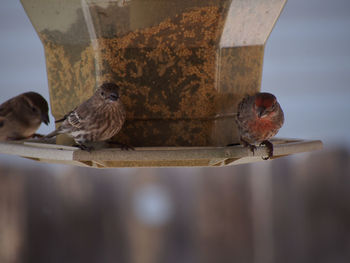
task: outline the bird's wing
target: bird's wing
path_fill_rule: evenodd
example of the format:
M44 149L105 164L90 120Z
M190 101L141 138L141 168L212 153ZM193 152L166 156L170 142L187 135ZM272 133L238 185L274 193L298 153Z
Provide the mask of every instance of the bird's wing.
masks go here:
M67 120L65 119L69 116L68 115L72 113L72 111L62 117L61 119L55 120L55 123L59 123L65 121L63 120Z
M6 118L12 111L12 104L10 99L9 101L7 101L0 105L0 128L4 126L4 122Z
M245 105L247 104L248 98L249 97L244 97L240 102L238 105L237 114L237 119L240 119L242 115L245 110Z
M78 112L79 111L73 111L66 117L66 121L73 127L78 129L82 128L83 124L86 122L83 118Z
M55 123L59 123L65 121L69 115L75 111L76 109L77 108L74 109L68 113L64 115L61 119L55 120Z
M66 120L71 126L76 128L78 129L82 129L84 125L88 122L89 122L91 115L91 107L89 107L90 103L89 100L87 100L75 109L70 113L68 115L66 119Z
M0 105L0 117L6 117L12 110L12 104L10 99L9 101L7 101Z
M78 130L82 128L84 123L84 121L75 109L64 116L62 119L55 121L55 123L64 121L63 122L62 125L58 128L44 137L49 138L50 138L62 133L70 132L77 129Z

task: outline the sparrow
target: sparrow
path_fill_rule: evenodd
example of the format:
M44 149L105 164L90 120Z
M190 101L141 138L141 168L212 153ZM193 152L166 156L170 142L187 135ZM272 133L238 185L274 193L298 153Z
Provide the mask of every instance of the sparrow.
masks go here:
M49 110L47 101L39 94L35 92L26 92L10 99L6 101L0 105L0 141L5 141L25 139L37 136L40 136L35 133L43 121L47 125L49 124L49 120L48 111Z
M44 137L50 138L60 134L66 134L74 139L78 147L84 150L91 151L94 147L86 145L92 142L106 141L118 133L123 125L126 117L126 113L122 102L119 96L119 87L113 83L103 83L91 97L66 115L61 119L57 120L56 123L61 122L63 123L57 129Z
M240 138L240 142L243 146L248 147L254 153L256 148L255 144L265 145L268 149L268 157L263 157L264 161L273 156L273 144L268 140L274 136L275 136L284 123L284 114L276 98L273 94L262 92L263 93L258 93L252 96L245 96L238 105L236 121Z

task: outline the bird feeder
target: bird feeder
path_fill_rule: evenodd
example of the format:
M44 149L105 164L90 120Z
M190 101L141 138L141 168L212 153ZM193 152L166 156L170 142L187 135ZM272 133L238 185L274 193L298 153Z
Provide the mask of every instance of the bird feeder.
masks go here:
M217 155L211 155L213 149L222 149L219 156L225 155L227 151L225 145L239 141L234 119L238 102L246 95L258 92L261 85L264 45L284 5L286 0L95 0L20 0L44 45L50 96L50 104L53 116L58 119L91 96L99 85L105 82L113 82L120 86L121 99L125 106L127 114L126 122L120 133L115 136L117 140L138 148L134 153L123 153L134 161L135 166L139 166L152 164L156 165L192 165L212 165L214 159L219 160ZM130 162L113 162L112 158L121 158L120 154L114 155L112 150L103 150L90 153L81 153L84 158L79 160L86 163L105 163L100 167L131 166ZM71 151L65 145L72 143L64 137L58 137L52 150ZM185 158L197 153L201 155L201 161L205 155L209 162L192 162ZM166 154L170 159L164 162L158 162L158 154ZM237 155L228 154L229 158L244 157L241 152ZM283 151L283 155L293 153L292 151ZM239 145L231 149L243 149ZM145 163L141 158L149 158ZM24 147L37 147L28 144Z

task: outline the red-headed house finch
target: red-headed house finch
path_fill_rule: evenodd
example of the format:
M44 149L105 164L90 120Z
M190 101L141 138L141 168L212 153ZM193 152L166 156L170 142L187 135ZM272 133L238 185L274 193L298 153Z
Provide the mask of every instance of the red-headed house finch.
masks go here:
M95 94L72 111L56 122L62 122L61 126L51 133L45 136L48 138L61 134L66 134L74 139L78 146L83 150L91 151L93 147L85 145L92 142L105 141L117 134L123 126L126 116L123 104L119 97L119 87L112 83L105 83L96 90Z
M39 94L35 92L26 92L10 99L0 105L0 141L15 140L25 139L30 138L36 135L35 133L43 121L47 125L49 122L48 110L49 110L47 101Z
M265 145L269 151L268 157L262 159L268 159L273 156L273 144L268 140L276 134L284 123L284 114L275 96L269 93L258 93L252 96L246 96L238 105L236 121L240 137L240 141L245 147L249 147L252 152L256 149L255 144Z

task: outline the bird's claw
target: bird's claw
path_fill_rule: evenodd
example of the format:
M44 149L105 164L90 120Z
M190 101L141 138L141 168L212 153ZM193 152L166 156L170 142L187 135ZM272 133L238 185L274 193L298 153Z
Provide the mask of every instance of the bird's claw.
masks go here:
M248 147L253 154L254 156L255 152L255 151L257 148L255 145L249 144L245 147Z
M86 151L90 153L93 149L94 150L95 149L91 146L87 146L83 144L76 144L78 145L74 145L84 151Z
M122 150L135 150L133 146L126 144L118 142L113 141L109 141L108 143L113 145L121 149Z
M262 157L263 160L267 160L271 158L273 155L273 145L270 141L266 140L265 140L259 144L261 145L259 146L266 146L268 150L268 156L266 157Z
M248 147L253 154L254 156L255 152L255 151L257 148L255 145L251 144L246 141L242 139L241 138L241 143L242 143L244 147Z
M45 136L41 134L35 133L30 137L33 138L44 138Z
M120 146L121 150L135 150L133 146L125 144L121 144Z
M228 147L240 145L239 143L229 143L231 144L227 144L226 147Z

